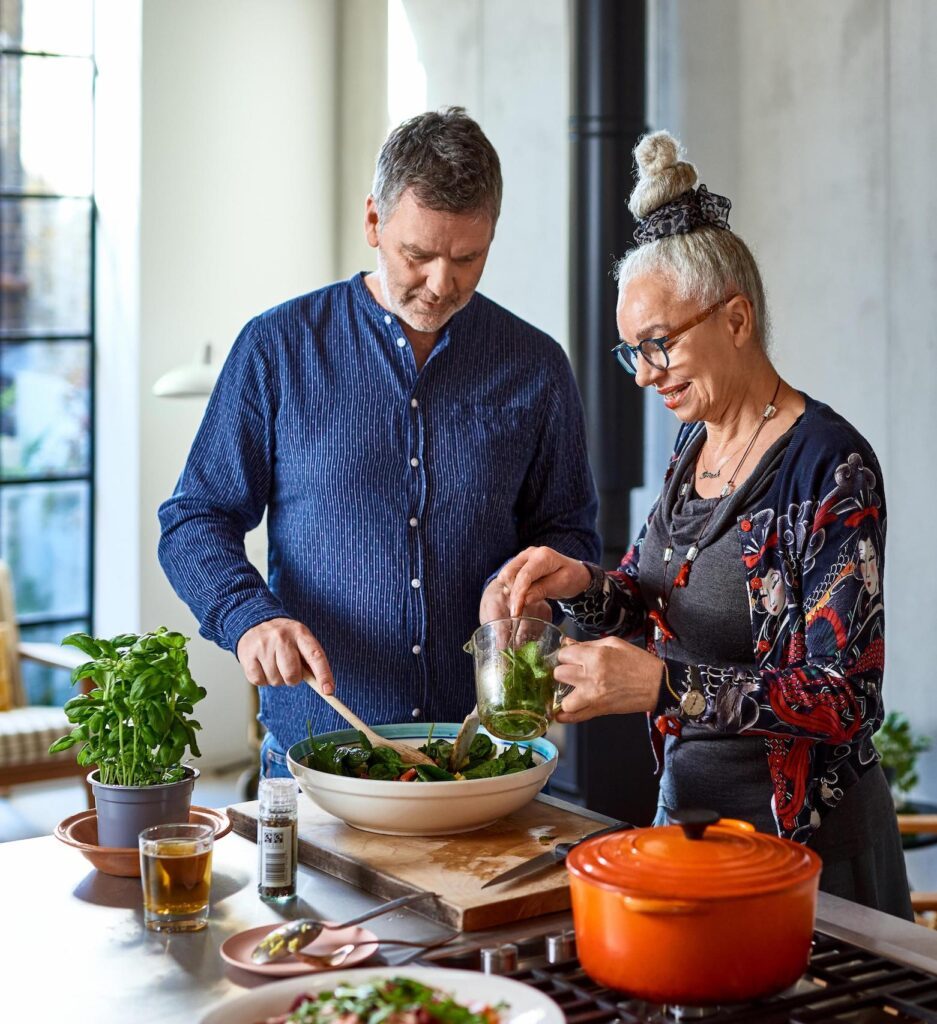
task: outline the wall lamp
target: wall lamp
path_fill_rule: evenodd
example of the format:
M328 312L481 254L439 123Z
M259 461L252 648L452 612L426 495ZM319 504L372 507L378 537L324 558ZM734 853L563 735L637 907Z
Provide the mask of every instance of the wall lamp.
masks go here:
M212 364L211 343L205 343L201 360L172 368L157 379L152 388L152 392L155 396L168 398L201 397L210 395L218 375L218 368Z

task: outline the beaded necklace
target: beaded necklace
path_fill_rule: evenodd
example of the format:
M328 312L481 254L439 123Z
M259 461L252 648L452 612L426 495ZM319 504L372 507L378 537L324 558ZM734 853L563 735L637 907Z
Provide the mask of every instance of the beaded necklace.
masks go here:
M689 547L683 562L667 590L667 575L674 553L675 522L672 515L668 541L663 554L664 569L661 592L657 600L658 608L648 611L648 617L654 624L654 638L656 643L663 644L677 636L667 622L666 614L675 588L686 588L693 564L700 551L700 542L706 529L722 500L735 490L737 477L764 426L777 413L775 402L780 389L781 379L779 375L771 400L764 408L761 418L731 476L723 487L704 520L695 540ZM681 700L681 708L692 717L698 717L705 705L701 693L694 699L695 690L690 689ZM684 481L679 487L678 498L684 497L690 486L690 481Z

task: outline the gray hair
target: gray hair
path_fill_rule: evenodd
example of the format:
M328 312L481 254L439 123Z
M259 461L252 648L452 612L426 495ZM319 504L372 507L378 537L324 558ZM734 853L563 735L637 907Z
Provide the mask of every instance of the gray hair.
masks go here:
M403 192L410 188L421 205L433 210L455 213L485 211L495 226L500 212L503 186L499 159L495 150L476 122L468 116L464 108L452 106L436 112L427 112L409 119L393 129L380 150L371 192L380 218L385 220L391 216Z
M633 279L648 274L660 275L669 279L681 299L697 299L701 306L707 306L733 292L743 294L752 305L756 338L766 349L771 331L764 286L756 260L744 241L731 230L710 226L700 226L687 233L664 236L632 249L615 266L614 275L619 283L619 292ZM698 179L696 168L691 164L678 160L679 144L669 133L661 131L645 136L635 149L639 177L628 206L637 218L644 218L695 185Z

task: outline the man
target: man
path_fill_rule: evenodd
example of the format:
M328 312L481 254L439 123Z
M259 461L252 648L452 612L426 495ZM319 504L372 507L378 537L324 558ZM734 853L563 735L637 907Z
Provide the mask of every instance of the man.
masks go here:
M381 149L365 219L366 237L377 252L377 269L286 302L250 321L236 340L215 388L175 493L161 508L160 560L175 590L194 611L203 635L236 653L248 681L262 688L260 717L267 730L261 757L264 774L286 774L284 750L307 735L342 727L342 721L310 687L297 685L312 674L369 723L459 721L474 705L472 662L461 648L479 622L508 614L502 587L488 582L503 562L528 545L549 545L575 558L598 560L595 493L587 460L582 410L568 362L556 342L476 292L500 212L502 185L498 156L478 125L460 107L417 116L394 129ZM245 558L244 537L268 512L269 582Z

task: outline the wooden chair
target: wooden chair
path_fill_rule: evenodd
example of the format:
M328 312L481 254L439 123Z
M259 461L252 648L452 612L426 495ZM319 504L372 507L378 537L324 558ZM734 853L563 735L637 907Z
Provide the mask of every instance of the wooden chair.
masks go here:
M937 930L937 892L911 891L912 906L916 919L919 923ZM937 814L906 814L898 813L898 819L899 831L901 835L937 835Z
M87 659L79 651L49 643L33 643L20 641L16 618L13 588L8 566L0 560L0 796L11 786L36 781L76 777L84 779L90 769L76 764L77 746L52 756L47 749L57 738L72 729L61 707L30 706L26 704L21 672L21 662L30 661L51 667L72 669ZM93 805L91 788L85 783L89 807ZM90 680L84 680L82 689L90 689Z

